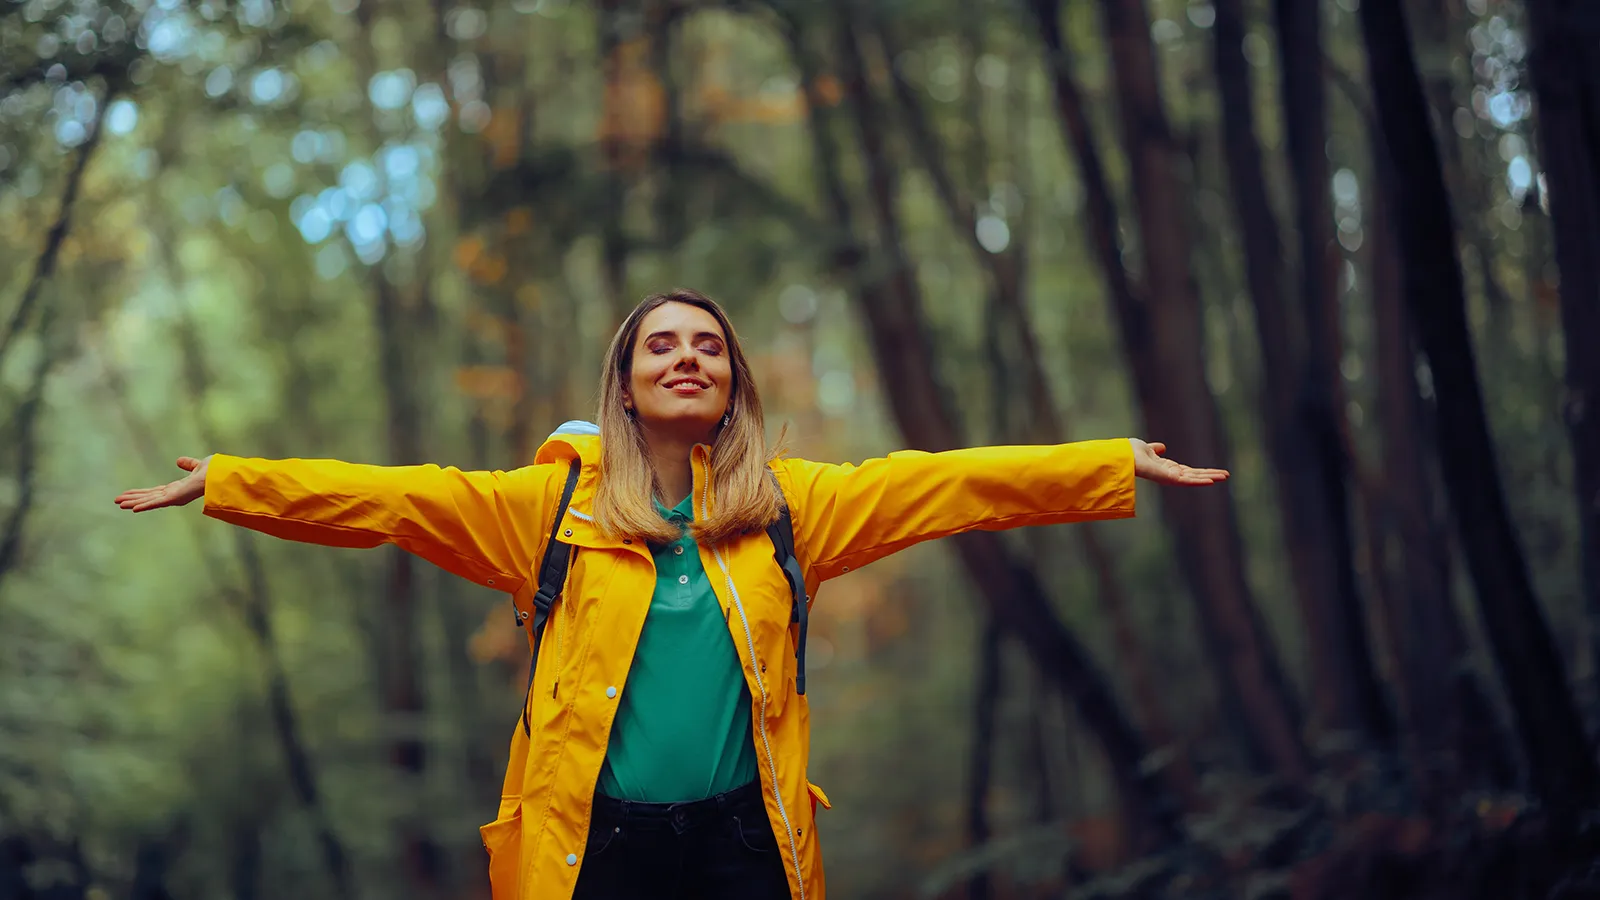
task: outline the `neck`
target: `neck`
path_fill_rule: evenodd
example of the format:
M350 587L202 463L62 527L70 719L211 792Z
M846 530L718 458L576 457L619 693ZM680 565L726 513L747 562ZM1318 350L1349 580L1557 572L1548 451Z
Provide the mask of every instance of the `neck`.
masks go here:
M691 461L693 447L705 440L656 432L646 427L642 429L647 449L663 504L672 507L693 491L693 475Z

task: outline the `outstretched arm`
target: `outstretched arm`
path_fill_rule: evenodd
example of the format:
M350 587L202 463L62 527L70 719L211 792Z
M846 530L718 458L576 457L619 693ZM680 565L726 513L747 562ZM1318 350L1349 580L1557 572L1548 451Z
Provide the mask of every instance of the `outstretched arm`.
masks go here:
M1192 468L1160 457L1165 445L1116 439L1049 446L1000 446L931 453L908 450L853 466L785 459L780 470L794 504L793 517L799 551L822 581L919 542L972 530L1001 530L1013 527L1133 517L1135 510L1135 477L1173 485L1209 485L1227 479L1226 470Z
M199 459L184 457L177 461L185 476L166 485L126 491L116 499L119 506L137 512L186 504L204 497L206 515L285 539L341 547L366 548L391 543L484 586L514 593L526 579L546 523L552 466L530 466L510 472L468 472L435 466L379 467L328 460L260 460L220 455Z

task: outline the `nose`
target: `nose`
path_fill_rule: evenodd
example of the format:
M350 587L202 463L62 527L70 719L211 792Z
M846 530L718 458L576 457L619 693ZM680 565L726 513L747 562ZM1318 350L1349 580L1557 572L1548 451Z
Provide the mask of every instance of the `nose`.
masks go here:
M698 351L691 346L686 346L679 351L678 357L675 361L673 369L698 368Z

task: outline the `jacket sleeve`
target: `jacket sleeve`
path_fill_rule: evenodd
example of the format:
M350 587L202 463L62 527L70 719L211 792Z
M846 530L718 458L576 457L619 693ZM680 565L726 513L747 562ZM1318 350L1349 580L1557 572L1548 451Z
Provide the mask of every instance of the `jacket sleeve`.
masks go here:
M790 502L799 554L821 581L860 567L916 543L972 530L999 530L1022 526L1133 517L1135 510L1134 462L1130 443L1125 438L1047 446L995 446L935 453L903 451L856 465L834 465L786 458L778 465Z
M514 594L532 574L533 557L549 528L555 465L529 466L509 472L469 472L432 465L393 467L362 465L330 460L276 460L248 459L218 454L211 458L206 479L204 511L208 516L284 539L335 547L368 548L390 543L483 586Z

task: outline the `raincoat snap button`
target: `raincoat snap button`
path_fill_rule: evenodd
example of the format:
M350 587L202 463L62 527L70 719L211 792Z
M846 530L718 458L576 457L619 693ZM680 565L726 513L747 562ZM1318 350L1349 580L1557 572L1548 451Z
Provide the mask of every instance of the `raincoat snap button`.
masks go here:
M677 546L674 551L676 555L681 555L685 552L682 546Z
M680 584L688 584L689 579L687 575L680 575L678 580Z
M565 537L566 536L570 537L572 534L572 529L565 529L563 533Z
M623 543L627 545L631 545L632 542L630 538L624 538Z
M577 861L577 855L569 853L566 858L567 865L572 866L576 865Z
M846 566L843 566L841 571L847 573L850 569L849 565L844 565Z
M486 584L491 586L495 584L495 580L492 578L486 580Z
M606 694L607 698L615 698L617 694L617 690L615 686L608 686L606 689Z

